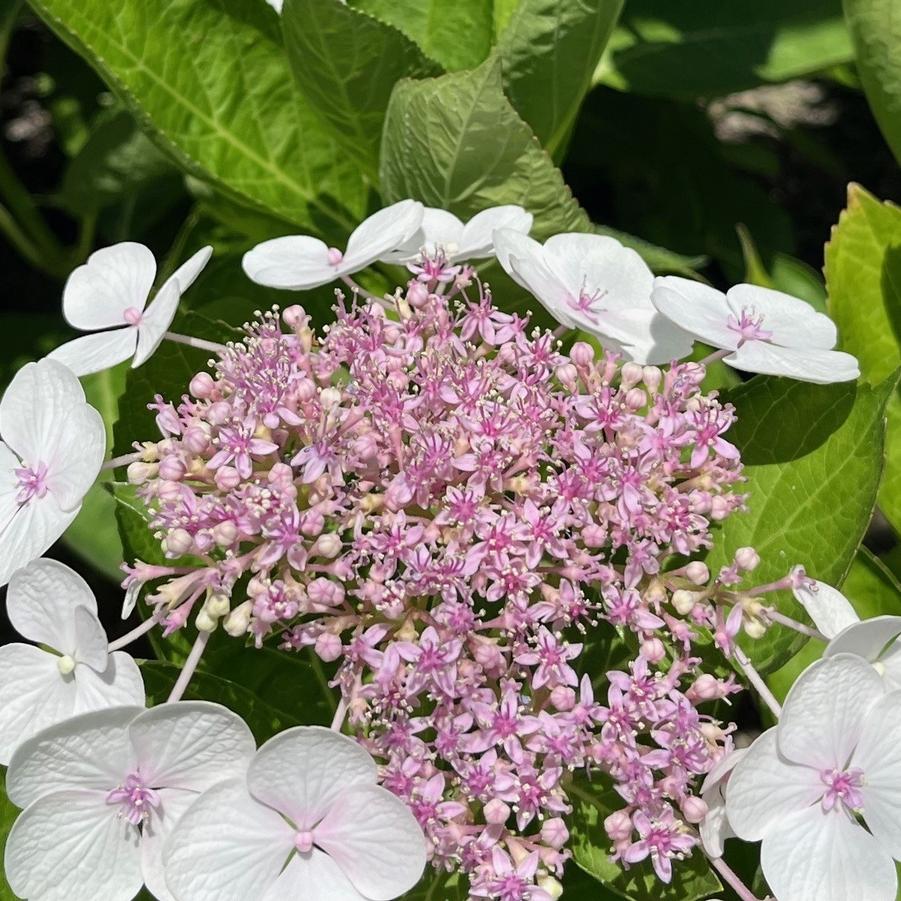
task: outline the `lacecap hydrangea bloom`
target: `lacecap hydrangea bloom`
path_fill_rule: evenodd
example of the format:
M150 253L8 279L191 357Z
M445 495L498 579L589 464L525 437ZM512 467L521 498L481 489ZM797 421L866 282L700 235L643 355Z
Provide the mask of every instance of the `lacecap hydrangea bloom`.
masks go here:
M740 628L760 635L769 622L754 589L736 590L759 558L744 548L730 566L713 575L695 556L712 544L711 526L744 507L740 455L727 436L735 411L702 388L704 365L642 366L578 340L566 350L552 333L499 310L472 267L428 246L408 266L413 277L392 296L368 297L326 257L318 281L341 277L352 290L336 292L335 323L318 334L300 305L266 313L192 380L184 397L153 400L162 438L128 468L167 556L198 558L199 566L130 564L126 581L129 605L143 588L167 634L193 623L200 647L218 626L237 639L279 644L287 653L309 647L325 661L337 662L338 718L380 762L382 783L407 803L427 836L433 866L464 871L475 897L553 898L567 858L568 784L580 768L605 773L623 801L605 823L615 858L627 866L648 859L662 880L695 848L707 807L699 795L701 779L731 747L730 729L703 706L740 689L734 680L706 672L691 644L702 630L729 656ZM593 671L589 651L601 631L622 636L622 667ZM668 570L664 564L676 554L688 562ZM756 593L790 587L790 578Z

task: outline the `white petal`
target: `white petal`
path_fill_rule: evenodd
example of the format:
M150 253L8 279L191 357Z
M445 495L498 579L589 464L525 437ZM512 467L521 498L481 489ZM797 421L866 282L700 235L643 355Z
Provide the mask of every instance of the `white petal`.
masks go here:
M702 799L708 806L708 813L700 824L699 829L702 844L707 854L713 857L722 857L724 850L724 840L735 836L728 819L725 800L725 781L735 767L746 754L746 749L738 749L724 756L714 768L707 774L701 787Z
M860 376L859 366L856 358L847 353L813 348L805 349L785 348L759 341L750 341L724 359L727 364L743 371L787 377L817 384L828 384L855 380Z
M80 336L57 347L46 357L67 366L78 376L83 376L110 368L132 357L136 349L138 336L137 329L131 326Z
M726 294L727 302L738 320L745 308L763 316L762 329L772 332L772 342L786 347L832 349L838 340L836 326L828 316L818 312L809 304L802 300L772 289L746 284L733 286Z
M885 615L851 623L838 632L829 643L824 653L825 658L841 653L848 653L856 655L873 662L880 658L889 643L901 633L901 617Z
M17 748L10 763L6 783L7 796L18 806L24 807L36 799L52 792L76 788L92 789L107 792L115 788L134 767L134 753L128 740L127 725L141 710L133 707L116 707L92 712L73 717L48 728L29 739Z
M89 791L61 791L39 798L18 817L8 837L5 853L5 875L13 891L21 897L43 901L130 901L141 888L140 841L136 830L117 815L116 809L106 804L104 793Z
M60 426L72 409L84 405L85 396L77 377L61 363L45 358L36 363L29 363L17 371L0 401L0 434L5 442L26 464L35 465L40 462L47 462L46 453L57 446Z
M17 508L15 514L0 534L0 586L4 586L18 569L40 556L58 539L79 513L80 506L64 513L51 493L40 499L35 499Z
M736 834L747 841L757 841L770 832L775 824L790 814L814 803L823 795L825 789L818 772L808 767L790 763L778 753L776 728L771 728L757 738L737 765L730 776L726 794L726 810L729 821Z
M156 275L156 262L150 250L141 244L125 242L95 251L85 264L75 269L68 278L63 293L63 312L67 321L79 330L94 330L125 324L124 314L130 307L142 312Z
M423 215L423 205L415 201L407 199L380 210L365 220L353 231L348 240L345 254L337 270L342 274L349 274L359 271L386 254L402 246L415 235L421 224Z
M865 830L839 811L824 813L820 805L815 805L773 824L775 829L764 838L761 850L761 864L764 876L773 894L782 901L895 901L897 886L895 868L891 858Z
M141 671L132 657L124 651L118 651L108 656L106 669L99 673L89 666L80 665L75 668L76 695L75 714L117 706L128 706L141 707L145 706L145 691Z
M871 709L861 737L850 764L863 770L864 782L861 791L864 800L863 813L868 828L893 857L901 860L901 690L888 694Z
M452 213L439 208L424 207L422 222L416 232L404 244L380 257L384 262L397 263L409 262L417 258L423 249L428 253L433 254L437 246L441 246L447 252L460 245L464 227L462 221Z
M221 783L206 791L182 816L162 848L168 889L181 901L242 901L262 897L278 877L294 847L294 830L278 813L253 799L247 792L243 780L233 779Z
M518 205L502 205L481 211L471 218L462 229L462 233L457 239L458 248L454 254L454 259L470 260L494 256L493 231L505 228L525 234L529 233L533 223L533 216Z
M145 885L158 901L174 901L174 895L170 892L166 883L162 855L164 845L175 826L186 811L200 796L195 792L166 788L157 790L160 803L143 826L141 845L141 868Z
M213 253L213 247L208 245L197 251L168 278L162 287L173 281L178 283L179 294L184 294L196 280L208 263Z
M731 312L723 293L693 280L672 276L656 277L651 297L652 303L660 312L674 323L705 342L718 348L733 349L737 347L739 339L738 333L728 328L728 322Z
M422 875L427 859L425 838L410 809L397 797L380 785L359 785L347 789L338 796L314 832L316 844L332 857L357 890L372 901L389 901L402 895L414 886Z
M102 418L93 407L86 404L73 408L60 420L56 445L44 458L48 464L47 487L63 510L69 510L80 504L98 476L106 450L106 433Z
M843 654L814 662L798 679L787 694L778 728L778 746L782 755L789 760L819 769L844 769L859 738L870 709L884 695L884 684L875 669L866 661L856 656Z
M496 229L492 236L496 256L501 265L514 281L523 287L527 287L514 269L513 260L532 257L541 260L543 256L542 244L514 229Z
M276 881L261 899L261 901L284 901L291 899L306 901L372 901L357 891L335 862L324 852L314 847L308 854L294 854L287 866Z
M813 588L801 587L793 589L794 596L805 609L818 629L828 638L833 638L846 627L860 622L860 619L847 599L839 590L823 582L815 581Z
M244 775L255 749L255 744L250 730L241 718L223 706L205 701L190 701L158 706L144 712L132 722L129 731L143 775L154 785L201 791L224 779Z
M55 560L41 558L18 570L10 581L7 597L7 612L11 623L18 633L29 640L49 646L57 650L74 656L75 644L74 610L80 606L96 616L97 606L93 592L83 578L69 567Z
M268 741L259 749L248 770L247 785L252 795L262 802L288 815L300 830L312 828L326 813L340 793L353 785L375 784L377 769L372 757L352 739L324 727L304 726L286 730Z
M692 352L694 338L652 308L636 308L629 310L611 310L598 315L598 326L592 326L588 329L602 338L607 335L623 346L630 359L643 365L668 363L686 356Z
M323 241L310 236L285 236L260 243L245 254L242 261L243 270L251 280L258 284L281 289L306 290L330 283L338 277L336 267L328 261L329 248Z
M177 311L180 298L179 282L171 278L159 291L144 315L138 327L137 349L131 368L135 368L143 364L155 352L168 330Z
M887 691L901 690L901 639L896 639L894 643L885 650L879 660L877 666L882 675Z
M19 508L16 498L19 489L18 478L15 472L21 465L20 460L4 442L0 441L0 534L15 515Z
M73 714L76 692L74 676L62 676L59 670L57 656L30 645L12 643L0 647L0 764L7 765L16 747L40 730L59 722Z
M108 641L102 625L96 615L86 608L79 607L74 610L73 615L75 630L75 645L71 655L77 663L82 664L98 672L102 672L106 669L108 658Z

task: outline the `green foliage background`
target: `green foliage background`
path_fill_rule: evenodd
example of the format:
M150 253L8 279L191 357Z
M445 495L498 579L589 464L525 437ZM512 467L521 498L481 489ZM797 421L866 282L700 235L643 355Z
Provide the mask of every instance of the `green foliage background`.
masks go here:
M3 383L23 360L42 354L68 335L54 308L62 280L94 247L128 238L147 242L164 260L162 277L192 250L211 242L215 260L185 298L179 327L201 337L223 338L248 316L285 296L253 285L240 272L240 254L267 237L303 231L340 245L357 222L380 206L409 196L467 217L492 204L520 203L534 213L538 238L564 230L612 234L641 253L653 269L725 284L745 280L786 290L831 313L839 328L841 345L861 360L860 385L815 386L758 376L745 382L721 366L711 368L710 387L723 389L740 414L732 436L747 465L748 512L723 524L708 562L723 565L737 548L751 543L762 553L761 582L801 562L815 578L842 584L862 615L900 611L901 404L896 375L901 362L901 212L901 181L890 153L901 159L901 11L894 0L799 0L455 0L286 0L281 17L261 0L15 0L0 0L0 52L13 41L5 90L18 89L15 43L38 36L40 68L29 72L28 97L51 119L53 158L36 178L21 153L0 154L0 223L6 258L23 272L1 334ZM259 740L295 723L330 722L334 701L327 672L314 658L243 648L217 637L190 692L225 704L245 717ZM663 889L646 866L623 872L610 862L601 820L619 804L607 785L573 775L573 854L563 885L568 901L730 898L699 854L681 868L677 883ZM93 568L95 585L115 617L120 561L159 555L132 494L110 476L89 497L60 554L76 554ZM167 346L137 372L121 368L84 380L89 398L103 414L116 453L155 431L145 403L156 393L178 397L205 356L180 346ZM746 648L780 695L819 650L777 630ZM165 697L185 651L184 642L153 643L144 671L151 703ZM464 899L466 887L451 877L429 876L408 899ZM486 272L504 309L538 309L495 265ZM729 864L762 891L753 847L728 850ZM623 647L616 636L597 636L591 652L600 676ZM324 288L303 301L319 322L327 321L330 295ZM0 837L15 815L0 792ZM33 304L28 295L35 284L53 303ZM785 613L802 616L791 597L780 597ZM743 710L745 727L760 726L758 712ZM863 91L886 143L865 111ZM13 897L0 879L0 899Z

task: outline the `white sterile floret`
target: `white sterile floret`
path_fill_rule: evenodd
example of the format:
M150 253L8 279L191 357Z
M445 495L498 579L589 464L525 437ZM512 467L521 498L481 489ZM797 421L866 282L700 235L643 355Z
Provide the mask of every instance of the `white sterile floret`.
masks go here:
M69 324L80 330L94 333L71 340L52 351L49 357L66 365L79 376L104 370L132 357L132 367L140 366L152 355L162 341L174 318L181 295L191 286L206 265L212 253L212 247L203 247L171 275L158 290L152 302L148 304L157 270L155 258L146 246L132 242L123 242L97 251L90 256L85 264L75 269L68 278L63 293L63 313Z
M382 257L383 261L406 263L415 261L422 254L431 257L442 252L449 263L483 259L495 256L493 233L500 229L509 229L527 235L532 226L533 216L518 205L503 205L486 209L476 214L464 224L456 215L442 209L425 207L421 225L414 236L404 246Z
M276 238L258 244L244 255L242 264L245 272L252 281L269 287L293 290L309 290L332 282L360 271L408 242L417 233L422 221L423 205L410 199L401 201L379 211L365 220L351 233L344 252L308 235L295 235Z
M111 706L144 704L144 685L138 666L129 654L121 651L109 653L107 637L97 615L96 601L89 587L77 573L59 562L41 558L15 573L10 582L7 597L7 613L12 625L21 636L38 644L10 643L0 647L0 764L8 764L13 751L19 744L39 731L76 714Z
M45 359L37 363L29 363L17 372L0 401L0 575L0 586L6 584L14 571L44 553L62 534L79 512L84 497L97 478L105 453L106 435L101 415L88 404L78 379L67 367L53 360Z
M621 353L636 363L666 363L686 356L692 349L692 338L658 312L651 302L653 274L638 254L609 236L574 233L556 234L542 245L522 233L507 228L494 232L494 244L498 260L512 278L537 298L552 316L565 327L584 330L595 336L607 349Z
M202 701L165 704L145 711L132 707L117 707L83 714L44 730L20 746L11 759L6 785L9 800L23 809L8 835L4 860L5 876L16 895L32 901L130 901L144 884L159 901L173 901L174 896L167 887L161 861L161 847L185 810L208 788L244 772L254 750L254 740L243 720L222 706ZM228 828L234 817L228 811L217 825L217 832Z
M724 850L724 841L736 835L729 824L726 808L726 794L729 776L746 753L746 749L737 749L725 755L706 776L701 788L701 796L708 809L704 819L699 825L699 832L704 851L712 858L722 857Z
M674 323L708 344L731 352L723 358L727 364L743 371L790 377L799 380L822 384L853 380L860 375L857 359L846 353L832 350L837 342L837 331L831 319L803 301L778 291L747 284L736 285L725 294L713 288L685 278L667 276L656 278L652 296L655 307Z
M164 856L168 885L179 901L244 901L249 898L315 901L388 901L404 894L418 882L426 862L426 840L410 810L400 799L376 783L376 766L369 754L352 739L322 727L296 727L269 739L257 752L245 777L227 781L205 793L184 816L165 845Z
M895 901L897 889L895 862L901 855L901 691L888 692L874 667L858 656L841 653L815 663L801 675L788 694L779 723L756 740L732 772L726 793L726 812L734 834L747 841L762 841L761 866L769 887L779 901Z
M841 592L825 583L809 579L807 583L793 589L794 596L804 607L818 629L829 641L824 653L824 658L847 653L856 655L870 662L881 676L890 690L901 689L901 616L887 615L861 620L846 597Z

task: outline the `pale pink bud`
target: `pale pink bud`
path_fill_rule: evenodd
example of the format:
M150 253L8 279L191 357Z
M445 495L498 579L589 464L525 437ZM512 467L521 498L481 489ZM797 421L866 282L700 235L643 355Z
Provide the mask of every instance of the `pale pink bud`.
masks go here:
M572 363L566 363L556 368L556 376L560 383L570 390L576 390L578 382L578 370Z
M665 648L661 640L657 638L651 638L642 642L641 647L641 655L647 659L651 663L656 663L660 661L664 658L666 653Z
M427 304L429 297L429 291L425 284L417 280L411 282L408 288L406 296L406 300L412 307L417 308Z
M722 693L719 680L711 674L702 674L696 680L690 688L687 694L692 700L707 701L718 699L722 696Z
M230 491L239 485L241 481L240 475L235 468L228 466L222 466L216 470L214 480L217 487L223 491Z
M728 501L722 496L717 495L712 498L711 504L710 515L712 519L718 521L726 518L730 512Z
M742 547L737 550L735 554L735 561L740 568L745 571L753 571L760 564L760 557L754 548L750 547Z
M186 448L192 453L199 454L205 451L209 445L209 436L203 428L196 426L191 426L184 432L183 442Z
M625 401L628 408L634 411L638 410L645 406L647 402L647 396L642 389L636 387L630 389L626 395Z
M230 521L224 521L215 525L212 531L214 542L221 547L227 547L233 544L237 538L238 532L236 525Z
M500 825L506 822L510 815L511 811L510 807L504 802L497 798L493 798L486 803L483 809L483 814L487 823L492 824Z
M223 401L219 401L211 405L208 409L206 415L207 420L214 426L219 426L225 424L231 416L231 408L229 404Z
M578 366L587 366L594 360L595 352L593 347L585 342L577 341L573 345L570 351L570 359Z
M311 555L319 555L330 559L335 557L340 553L343 546L341 539L337 534L332 532L332 533L321 534L311 549Z
M604 827L607 834L613 841L625 841L631 837L633 830L631 818L627 810L623 809L614 812L604 819Z
M206 399L210 397L215 388L215 382L208 372L198 372L191 380L189 384L189 390L192 396L199 399Z
M127 470L127 479L130 484L141 484L157 476L159 468L157 464L137 461L128 465Z
M302 402L307 402L317 395L317 391L316 384L310 379L302 379L297 384L295 389L298 400Z
M191 551L194 546L194 540L190 534L185 529L177 528L168 533L163 543L168 556L181 556Z
M317 638L314 645L314 649L317 655L325 662L332 662L340 657L343 647L341 640L338 636L331 633L322 633Z
M576 693L570 686L558 685L551 691L550 698L551 703L558 711L568 711L574 709L576 702Z
M183 463L179 458L171 456L167 456L159 463L159 473L161 478L172 481L178 481L182 479L186 473L186 469Z
M700 798L693 796L688 796L682 803L682 809L683 815L686 821L693 824L700 823L706 816L709 809L707 804Z
M556 817L545 820L541 827L540 833L542 841L553 848L560 849L566 844L569 838L569 832L562 818Z
M627 390L642 380L644 372L643 367L633 362L626 362L621 369L621 388Z
M307 321L307 315L303 307L295 304L288 307L282 312L282 318L286 325L293 329L304 327Z
M655 366L645 366L643 369L643 379L646 386L652 394L656 393L662 380L662 373L661 369Z
M310 600L315 604L330 607L338 606L344 601L344 588L338 583L322 577L321 577L313 580L307 587L307 593Z
M708 567L702 561L693 561L687 565L684 572L687 579L696 585L702 585L707 583L710 576Z

